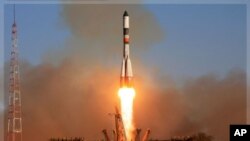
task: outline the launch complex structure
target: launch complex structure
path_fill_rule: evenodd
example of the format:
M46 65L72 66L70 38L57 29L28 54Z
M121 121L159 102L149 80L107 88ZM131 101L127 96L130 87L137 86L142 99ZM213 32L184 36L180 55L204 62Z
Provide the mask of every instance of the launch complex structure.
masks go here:
M7 137L4 138L8 141L22 141L22 118L21 101L20 82L20 78L19 73L20 75L19 68L18 50L17 41L17 26L15 18L15 4L13 8L13 13L14 21L12 27L12 46L11 53L10 66L9 85L9 97L8 101L7 126Z
M112 137L109 135L107 130L105 129L102 130L102 132L104 136L104 140L101 141L127 141L126 138L125 131L123 123L121 114L120 113L118 108L116 106L115 108L115 113L113 114L115 119L115 130L112 130ZM136 129L134 139L131 141L148 141L149 139L150 131L148 128L142 138L141 137L141 129ZM52 138L48 140L50 141L84 141L86 140L82 137L66 138L67 137L63 138Z

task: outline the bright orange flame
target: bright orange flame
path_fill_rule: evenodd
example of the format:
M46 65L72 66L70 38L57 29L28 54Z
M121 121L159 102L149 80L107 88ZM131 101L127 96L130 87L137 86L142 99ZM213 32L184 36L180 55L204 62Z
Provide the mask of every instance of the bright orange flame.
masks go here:
M126 137L128 141L131 141L133 136L134 127L133 122L133 102L135 94L135 90L132 88L120 88L118 92L119 98L120 96L121 104L121 113L125 130Z

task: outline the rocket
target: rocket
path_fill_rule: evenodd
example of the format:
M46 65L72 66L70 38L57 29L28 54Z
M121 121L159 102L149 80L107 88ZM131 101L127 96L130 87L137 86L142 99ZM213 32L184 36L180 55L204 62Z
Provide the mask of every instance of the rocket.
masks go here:
M132 82L133 76L132 67L129 54L129 16L126 10L123 15L123 55L121 71L120 80L120 86L123 87L132 87Z

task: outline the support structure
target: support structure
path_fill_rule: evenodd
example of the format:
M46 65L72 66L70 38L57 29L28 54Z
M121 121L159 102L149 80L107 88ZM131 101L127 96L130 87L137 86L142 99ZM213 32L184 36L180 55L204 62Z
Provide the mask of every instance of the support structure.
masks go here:
M21 102L20 82L19 69L18 53L17 42L17 27L15 19L15 4L13 10L14 22L12 26L12 45L11 54L10 67L9 86L9 93L8 110L7 137L7 141L22 141L22 121Z
M127 141L127 140L124 127L123 123L122 118L119 111L117 107L115 107L115 112L116 110L115 114L115 118L116 132L116 139L117 137L116 141Z

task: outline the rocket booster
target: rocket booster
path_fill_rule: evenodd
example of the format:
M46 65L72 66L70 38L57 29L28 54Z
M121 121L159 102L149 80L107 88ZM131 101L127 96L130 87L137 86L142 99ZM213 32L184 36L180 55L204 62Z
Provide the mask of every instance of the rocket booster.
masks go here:
M126 10L123 15L123 57L121 71L120 82L120 86L123 87L132 87L132 80L133 78L132 67L129 55L129 16Z

